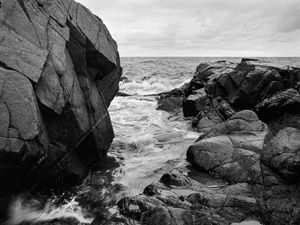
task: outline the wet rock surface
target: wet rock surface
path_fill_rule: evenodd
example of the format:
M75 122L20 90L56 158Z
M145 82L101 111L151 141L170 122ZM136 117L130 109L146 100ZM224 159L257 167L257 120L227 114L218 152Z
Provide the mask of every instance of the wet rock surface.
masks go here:
M243 59L241 63L234 64L221 61L214 63L202 63L197 67L195 75L191 81L182 87L160 96L159 105L165 101L171 103L173 98L182 98L182 109L186 117L191 117L195 129L199 131L199 137L196 141L187 151L187 160L197 170L210 176L205 181L196 175L190 176L185 168L179 168L163 175L159 182L155 182L145 187L143 194L132 197L126 197L119 201L118 206L120 213L124 216L142 224L216 224L220 225L241 224L295 225L300 223L299 151L299 93L300 69L291 67L275 65L257 60ZM179 104L175 103L167 108L177 108Z
M118 91L118 85L121 74L121 70L117 46L101 19L94 15L87 9L81 5L71 0L65 1L3 0L1 4L0 11L0 93L1 97L0 104L0 186L1 192L24 189L36 181L60 175L72 175L72 180L80 179L92 163L106 154L114 135L109 115L107 109L111 101Z

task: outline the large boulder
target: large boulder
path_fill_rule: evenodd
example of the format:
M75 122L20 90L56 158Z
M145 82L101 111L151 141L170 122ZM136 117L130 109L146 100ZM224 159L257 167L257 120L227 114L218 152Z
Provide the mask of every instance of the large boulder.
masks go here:
M29 185L34 181L54 176L61 171L81 177L91 163L106 154L114 135L109 115L107 109L112 99L118 91L118 85L121 74L120 61L116 43L112 38L103 21L81 5L71 0L62 1L58 0L49 1L33 0L2 0L0 8L0 95L0 191L21 189Z
M262 161L271 168L282 176L288 181L292 183L298 183L300 176L300 130L293 128L287 127L277 133L275 137L267 144L262 153Z
M235 114L226 121L222 123L220 123L209 129L200 136L196 143L189 148L187 152L187 159L191 164L200 169L221 177L232 183L247 182L262 183L259 156L263 149L265 141L269 138L270 133L267 125L260 121L255 113L251 111L245 110Z

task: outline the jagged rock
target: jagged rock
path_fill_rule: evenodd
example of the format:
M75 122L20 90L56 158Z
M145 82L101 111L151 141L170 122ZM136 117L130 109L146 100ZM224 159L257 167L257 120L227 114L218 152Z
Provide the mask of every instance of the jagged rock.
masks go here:
M204 105L202 109L193 120L193 125L195 128L196 126L198 131L203 132L218 124L223 122L233 115L235 112L232 108L228 103L228 102L223 99L218 97L217 99L213 99L212 101L207 101L205 107Z
M157 190L149 195L139 195L134 197L127 197L122 199L118 204L121 214L141 222L141 224L149 224L151 220L155 224L197 224L200 220L202 224L212 225L213 224L228 225L232 222L240 222L250 217L254 218L259 212L259 207L248 184L238 184L229 186L225 183L217 185L208 186L191 179L184 175L177 169L163 175L159 183L153 183L145 188L144 194L147 193L146 189Z
M287 127L277 133L275 137L267 144L262 153L262 161L271 168L280 174L291 183L298 183L300 175L300 130L293 128Z
M261 102L255 106L255 110L261 119L268 122L273 121L278 119L286 114L296 114L300 112L300 95L298 91L294 89L287 89L271 96L270 97L265 99Z
M182 106L182 101L185 95L185 92L188 88L189 84L187 83L185 84L179 88L176 88L172 90L169 92L160 93L159 96L158 100L158 104L157 108L158 110L162 110L170 112L175 111L181 108Z
M206 90L209 96L213 98L220 96L227 100L231 105L237 109L251 109L267 96L274 94L277 91L288 88L294 88L300 77L297 77L298 69L296 69L270 65L258 62L241 62L232 72L220 74L211 84L206 85Z
M122 72L116 43L111 36L101 19L94 15L87 9L81 5L71 0L36 1L32 0L3 0L0 6L0 40L0 84L1 88L0 115L0 191L21 189L38 179L50 177L63 170L68 174L75 174L82 177L87 167L95 160L106 154L114 135L107 108L118 91L118 84Z
M210 127L224 120L223 115L218 112L218 106L213 102L221 99L228 104L229 111L239 111L245 109L254 110L264 122L269 122L269 120L277 116L279 117L286 113L298 113L298 94L296 90L299 86L300 80L300 69L292 67L273 64L256 59L242 59L241 63L236 64L224 61L220 61L212 63L201 63L197 68L193 79L182 87L166 93L164 99L173 96L183 96L183 112L186 117L197 116L193 121L194 126L200 131L204 128ZM274 112L274 116L268 117L270 111ZM233 114L231 113L225 120ZM285 91L290 88L292 90Z
M182 105L183 109L183 113L185 117L187 117L196 116L199 112L203 110L205 105L206 105L207 97L204 88L201 88L197 93L189 95L188 97L184 99Z
M225 61L216 61L218 62L210 63L201 63L196 69L195 75L194 76L191 82L191 85L192 89L199 89L199 85L200 87L204 87L209 84L210 84L222 74L233 72L233 71L236 66L237 65L233 63L229 63Z

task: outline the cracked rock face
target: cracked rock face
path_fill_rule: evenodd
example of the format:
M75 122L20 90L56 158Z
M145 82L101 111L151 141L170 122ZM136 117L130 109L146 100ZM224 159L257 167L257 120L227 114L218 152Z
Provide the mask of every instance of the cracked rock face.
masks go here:
M90 164L105 155L114 136L113 130L107 108L118 90L118 85L122 70L121 69L117 45L100 18L94 15L86 8L72 0L54 0L50 1L36 0L1 0L0 13L0 157L0 187L1 191L24 188L35 180L54 176L59 172L63 171L67 174L74 174L79 177L83 175Z
M181 99L184 116L193 117L192 124L199 133L199 137L196 141L187 151L187 159L195 168L186 174L186 168L182 167L163 175L159 182L155 182L147 186L142 194L121 199L118 204L120 212L124 217L132 219L143 224L173 224L180 225L189 224L222 225L245 224L288 225L300 225L300 193L299 178L300 160L299 156L300 144L299 88L300 74L300 69L287 66L274 65L257 60L243 59L241 63L237 64L220 61L213 63L201 63L197 68L193 79L181 87L161 95L157 105L166 102L170 103L168 108L173 108L171 98ZM194 169L199 170L196 174Z

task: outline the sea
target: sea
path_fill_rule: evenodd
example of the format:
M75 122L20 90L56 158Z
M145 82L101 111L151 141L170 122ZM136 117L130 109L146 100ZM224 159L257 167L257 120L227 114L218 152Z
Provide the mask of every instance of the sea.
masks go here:
M196 68L200 63L224 60L232 62L240 62L242 58L206 57L123 57L121 61L124 77L120 83L120 92L127 94L129 96L116 96L109 106L109 110L115 134L115 138L108 153L108 162L104 162L105 166L94 172L99 174L99 179L104 180L102 197L111 196L114 202L125 196L138 195L151 182L158 181L163 174L177 167L186 168L186 174L192 173L186 159L186 150L200 135L192 129L190 120L184 118L181 112L173 113L157 110L157 93L165 92L181 86L192 78ZM77 188L78 192L68 197L56 196L48 200L44 207L36 207L36 204L25 204L23 197L17 197L12 202L9 213L9 218L6 224L16 225L25 222L39 222L71 217L81 223L89 224L94 219L78 201L83 190ZM260 58L260 60L289 66L300 67L300 58ZM54 204L58 198L65 198L60 205Z

